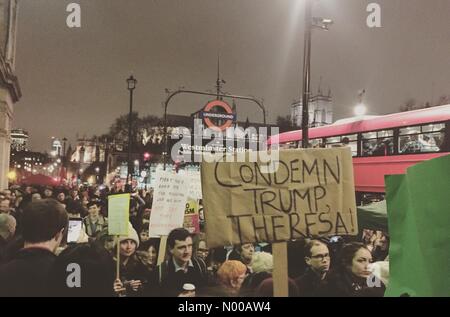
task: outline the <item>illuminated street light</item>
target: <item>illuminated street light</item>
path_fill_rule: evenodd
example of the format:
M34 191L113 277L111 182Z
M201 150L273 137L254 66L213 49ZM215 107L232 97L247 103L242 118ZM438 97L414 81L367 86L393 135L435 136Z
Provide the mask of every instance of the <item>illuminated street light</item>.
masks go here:
M61 159L59 157L57 160L57 163L61 163Z
M355 116L362 116L366 114L367 110L367 108L363 102L363 98L365 93L365 89L361 89L363 90L358 91L358 104L355 106L354 111Z
M8 179L13 180L15 180L17 176L15 171L10 171L7 175Z
M360 103L355 106L354 111L355 116L361 116L365 115L367 111L367 107L362 103Z
M139 165L139 160L135 160L134 163L134 165Z

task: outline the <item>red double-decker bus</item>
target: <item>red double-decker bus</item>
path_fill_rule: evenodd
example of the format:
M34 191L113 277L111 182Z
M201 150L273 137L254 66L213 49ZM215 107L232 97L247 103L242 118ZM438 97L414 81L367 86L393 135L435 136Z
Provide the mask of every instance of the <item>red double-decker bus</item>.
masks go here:
M330 147L348 145L352 150L356 193L385 193L384 176L388 174L403 174L408 167L422 161L445 155L450 154L450 105L435 107L380 116L368 116L361 118L353 118L340 120L330 125L309 129L310 147ZM301 147L302 131L298 130L279 134L278 141L280 148L294 148ZM269 146L275 144L277 139L272 136L268 141Z

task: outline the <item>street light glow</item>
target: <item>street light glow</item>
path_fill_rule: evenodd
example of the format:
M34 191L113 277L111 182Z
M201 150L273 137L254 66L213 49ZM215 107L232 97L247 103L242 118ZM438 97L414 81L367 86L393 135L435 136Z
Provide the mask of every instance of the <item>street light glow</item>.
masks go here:
M366 114L367 108L363 103L360 103L355 106L354 111L355 116L362 116Z

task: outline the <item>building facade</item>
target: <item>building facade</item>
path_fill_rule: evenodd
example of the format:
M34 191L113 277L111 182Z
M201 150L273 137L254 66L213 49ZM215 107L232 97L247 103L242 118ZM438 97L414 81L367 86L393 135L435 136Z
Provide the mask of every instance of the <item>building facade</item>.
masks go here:
M20 87L15 72L15 53L16 41L17 19L17 0L0 0L0 190L8 187L8 178L11 142L11 131L13 112L13 105L20 99L21 95Z
M309 127L315 127L327 125L333 123L333 104L330 90L326 96L319 89L318 93L310 98L308 106L309 118ZM302 127L302 116L303 118L302 110L303 112L302 100L296 101L291 105L291 122L298 127Z
M22 129L12 129L11 132L11 150L14 151L20 152L21 151L28 151L28 144L29 136L28 132Z

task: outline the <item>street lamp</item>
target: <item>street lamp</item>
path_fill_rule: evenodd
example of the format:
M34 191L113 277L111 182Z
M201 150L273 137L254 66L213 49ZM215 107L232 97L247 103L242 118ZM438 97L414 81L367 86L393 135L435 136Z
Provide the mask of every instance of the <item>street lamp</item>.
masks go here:
M365 89L361 89L363 90L358 91L358 103L354 108L354 112L355 116L363 116L365 113L366 115L367 108L365 104L363 102L363 98L365 93Z
M323 18L317 17L312 17L312 7L311 0L305 0L305 18L304 41L304 49L303 72L303 86L302 109L302 148L307 148L309 144L309 109L308 105L310 96L310 77L311 43L311 33L313 28L317 28L323 30L329 30L329 26L334 22L330 19Z
M362 103L360 103L355 106L354 111L355 116L359 117L365 115L367 110L367 107Z
M127 79L128 89L130 93L130 106L128 122L128 157L127 161L128 167L126 180L126 184L128 184L129 178L132 173L133 166L131 161L131 157L132 135L131 131L132 127L132 112L133 96L133 92L136 86L137 82L137 81L132 75Z

